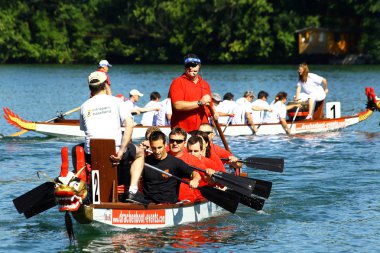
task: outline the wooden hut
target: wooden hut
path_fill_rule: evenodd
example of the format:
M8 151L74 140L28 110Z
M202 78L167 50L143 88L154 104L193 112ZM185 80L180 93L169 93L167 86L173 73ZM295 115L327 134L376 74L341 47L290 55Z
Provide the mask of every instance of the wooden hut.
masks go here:
M333 29L310 27L308 27L295 31L296 35L298 38L298 50L300 55L328 55L335 56L353 54L358 54L358 48L359 34L354 32Z

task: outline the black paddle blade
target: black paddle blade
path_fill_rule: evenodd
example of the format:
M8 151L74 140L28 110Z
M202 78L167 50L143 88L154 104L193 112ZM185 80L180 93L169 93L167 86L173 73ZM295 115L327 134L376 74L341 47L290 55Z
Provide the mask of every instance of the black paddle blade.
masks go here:
M250 178L246 177L236 176L232 174L225 173L222 175L226 178L228 178L232 181L233 180L235 184L239 185L245 188L246 189L250 189L250 194L245 194L243 195L251 196L251 194L257 195L257 196L265 198L269 198L272 186L272 182L267 181L258 179ZM238 191L232 187L230 188L236 191ZM243 192L238 192L241 193Z
M253 197L246 196L238 193L235 194L241 195L240 196L240 203L245 205L249 207L258 211L263 209L263 208L265 201L264 199ZM228 190L226 191L230 191L232 190Z
M250 196L255 186L254 183L256 182L241 182L241 181L238 176L236 176L232 174L220 172L216 172L213 176L213 178L215 182L227 187L243 195L245 195Z
M239 203L239 199L240 199L239 195L231 192L225 191L220 190L209 186L204 186L200 188L198 188L200 191L203 197L232 213L235 213L237 209Z
M45 183L18 197L13 200L14 205L19 213L24 213L25 217L29 218L35 215L51 208L56 205L54 194L55 184L52 182L45 182Z
M249 157L244 161L239 161L244 163L249 167L276 172L282 173L284 168L284 159L282 158L271 158L259 157L255 157L251 156L253 157Z

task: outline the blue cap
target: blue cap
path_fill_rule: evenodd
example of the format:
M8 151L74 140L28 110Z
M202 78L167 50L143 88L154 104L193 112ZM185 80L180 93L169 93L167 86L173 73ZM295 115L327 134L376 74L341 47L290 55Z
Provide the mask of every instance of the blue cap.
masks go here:
M198 58L186 58L184 62L184 64L190 63L194 63L201 64L201 60Z

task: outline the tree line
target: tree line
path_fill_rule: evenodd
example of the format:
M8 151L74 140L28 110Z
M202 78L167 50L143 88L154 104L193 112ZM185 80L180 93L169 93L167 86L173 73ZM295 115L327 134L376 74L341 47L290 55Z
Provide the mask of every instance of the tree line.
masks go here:
M360 32L359 50L370 57L373 63L380 63L380 23L378 19L380 11L380 3L376 0L337 0L333 1L315 0L64 0L14 0L10 1L0 0L0 62L5 63L93 63L104 57L115 63L179 63L185 53L192 52L197 54L207 63L289 63L298 62L299 57L297 43L294 31L309 26L335 28L349 28Z

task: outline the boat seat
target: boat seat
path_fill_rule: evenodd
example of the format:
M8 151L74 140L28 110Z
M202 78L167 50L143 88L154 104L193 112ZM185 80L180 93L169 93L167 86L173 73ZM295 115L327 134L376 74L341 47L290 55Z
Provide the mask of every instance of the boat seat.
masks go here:
M118 202L117 193L117 181L118 183L117 174L117 166L113 165L109 155L116 154L115 145L115 140L111 139L91 139L90 143L91 151L91 163L92 171L98 171L99 176L98 180L99 194L100 202Z
M324 101L326 100L324 100L316 102L314 110L313 118L314 120L323 119L324 117Z

